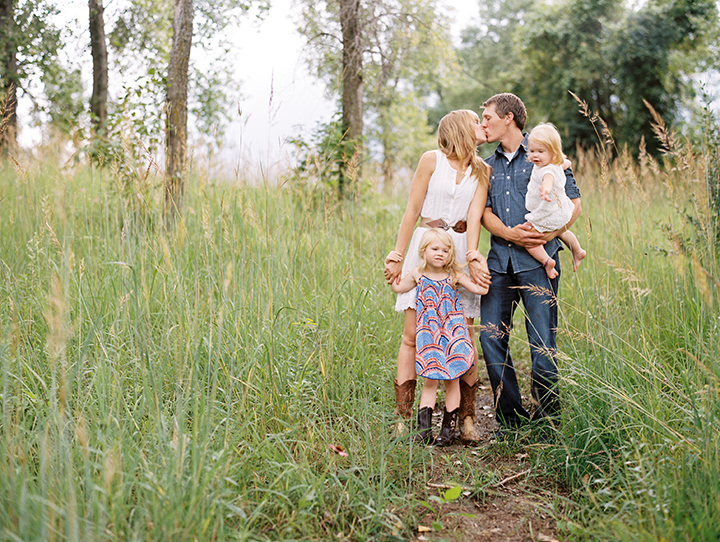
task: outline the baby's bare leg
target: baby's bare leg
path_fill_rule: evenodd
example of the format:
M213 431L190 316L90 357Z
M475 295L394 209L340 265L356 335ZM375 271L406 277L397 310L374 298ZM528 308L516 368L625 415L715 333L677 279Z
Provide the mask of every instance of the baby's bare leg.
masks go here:
M578 238L569 230L560 235L561 240L570 248L573 258L573 271L576 271L581 261L586 257L586 252L580 244Z
M557 277L558 273L555 269L556 264L555 260L549 257L546 251L542 245L535 247L527 249L528 253L539 262L542 263L549 278L553 279Z

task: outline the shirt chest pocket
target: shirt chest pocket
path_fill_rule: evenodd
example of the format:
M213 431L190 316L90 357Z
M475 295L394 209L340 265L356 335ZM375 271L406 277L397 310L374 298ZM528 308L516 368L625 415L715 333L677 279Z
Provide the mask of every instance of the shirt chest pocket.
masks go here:
M524 200L527 194L529 180L530 176L530 172L527 168L527 166L523 166L515 172L514 181L514 186L515 188L522 198Z
M507 185L505 181L505 175L500 173L493 173L490 177L490 182L489 193L492 198L497 199L501 195L505 193Z

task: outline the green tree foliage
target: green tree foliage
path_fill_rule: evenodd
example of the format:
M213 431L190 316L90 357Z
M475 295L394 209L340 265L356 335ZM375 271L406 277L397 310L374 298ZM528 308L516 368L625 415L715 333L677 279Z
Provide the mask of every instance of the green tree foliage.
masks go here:
M74 135L81 127L79 121L82 117L85 107L83 93L84 89L80 69L76 67L67 67L57 62L48 65L42 76L47 104L45 108L52 126L65 136Z
M4 91L8 96L4 116L6 120L3 142L14 147L17 128L16 110L17 94L29 97L37 114L49 114L61 130L69 130L73 122L72 117L78 110L79 98L78 89L79 77L76 71L62 64L58 56L62 41L61 32L51 21L58 9L45 0L0 0L0 78Z
M369 5L373 10L368 28L368 61L364 70L366 85L366 105L370 113L367 134L369 140L379 142L382 153L382 165L383 179L386 185L392 185L397 169L414 167L422 151L426 150L429 131L426 110L427 96L435 89L437 78L446 78L457 71L457 64L446 32L436 21L439 4L434 0L398 0L392 8L386 3Z
M643 139L652 153L659 152L652 128L652 118L643 98L664 118L671 123L677 118L681 105L693 97L692 75L712 65L718 6L711 0L656 0L634 10L619 0L563 0L554 4L537 0L488 0L481 3L481 26L465 30L459 54L465 73L470 74L470 84L460 89L446 90L438 111L459 107L458 102L481 104L489 95L510 90L521 96L528 107L530 125L542 120L554 122L561 129L567 149L596 142L594 132L578 111L577 103L568 91L575 93L605 120L615 134L618 145L638 149Z
M466 27L461 34L461 45L456 52L462 68L448 86L444 86L438 89L440 101L430 114L434 125L450 110L466 108L478 109L485 99L496 93L519 91L516 83L518 72L516 67L517 57L512 53L516 50L515 41L516 32L524 27L526 15L534 9L536 0L488 0L479 2L479 16L482 23L479 27Z
M386 183L390 183L399 169L415 165L421 147L426 145L429 131L425 111L429 95L439 89L438 83L457 67L449 40L439 15L443 11L436 0L393 0L383 2L368 0L361 3L361 32L363 56L362 70L363 74L366 130L364 134L370 149L375 149L380 156ZM307 0L302 3L302 19L299 30L308 40L307 59L310 68L333 90L341 90L343 72L341 31L337 2L316 2Z
M636 148L641 138L647 140L649 149L657 153L658 144L653 135L651 114L640 100L646 99L662 118L671 122L675 119L683 91L691 92L684 82L695 66L672 65L672 52L677 51L690 56L702 40L706 21L717 18L717 8L712 0L673 0L669 2L658 2L650 3L638 12L629 14L623 25L616 31L608 48L608 57L614 68L613 73L615 78L614 93L622 107L615 110L618 138Z
M519 45L520 57L517 87L529 107L532 122L549 119L562 129L566 146L591 139L594 134L592 127L578 112L577 104L567 91L570 90L588 102L593 110L602 112L606 122L615 123L612 109L613 93L613 67L606 57L604 50L609 31L621 15L622 0L570 0L558 5L542 5L529 17ZM544 117L538 119L538 113Z
M165 0L131 0L119 14L108 36L110 46L119 62L115 67L124 83L124 89L120 104L122 117L131 117L135 130L141 135L159 134L162 130L162 120L166 75L158 66L167 66L172 42L173 3ZM188 107L194 118L191 125L202 135L207 136L209 141L217 143L221 140L232 109L229 98L239 90L240 84L236 77L237 72L227 31L236 26L242 18L252 11L260 18L269 8L269 0L194 0L193 50L203 51L201 55L192 53L190 58ZM148 141L151 148L160 143L160 138L153 137Z

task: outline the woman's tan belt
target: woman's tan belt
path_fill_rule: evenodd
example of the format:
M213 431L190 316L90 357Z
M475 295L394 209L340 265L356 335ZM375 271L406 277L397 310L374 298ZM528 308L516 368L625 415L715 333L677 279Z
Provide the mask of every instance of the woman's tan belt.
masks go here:
M423 227L436 228L440 228L444 230L452 229L458 233L464 233L466 230L467 222L463 220L456 222L452 227L446 222L442 219L430 220L426 218L421 218L419 226Z

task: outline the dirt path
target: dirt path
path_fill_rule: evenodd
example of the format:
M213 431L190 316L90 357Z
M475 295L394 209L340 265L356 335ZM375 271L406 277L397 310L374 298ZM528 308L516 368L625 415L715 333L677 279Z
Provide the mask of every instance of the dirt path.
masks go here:
M481 381L476 407L476 426L482 438L479 446L470 448L459 445L436 450L436 459L433 463L428 494L442 497L449 488L457 485L458 471L474 469L486 483L481 484L482 491L464 485L462 495L455 501L442 503L433 499L426 502L435 509L421 518L421 522L416 531L417 541L455 540L460 541L503 541L516 542L556 540L557 524L549 509L566 491L543 481L543 488L533 479L529 457L533 449L525 450L520 446L497 443L492 436L497 427L492 407L492 396L488 381ZM440 522L443 527L437 531L433 530L433 521ZM441 419L434 419L436 433Z

